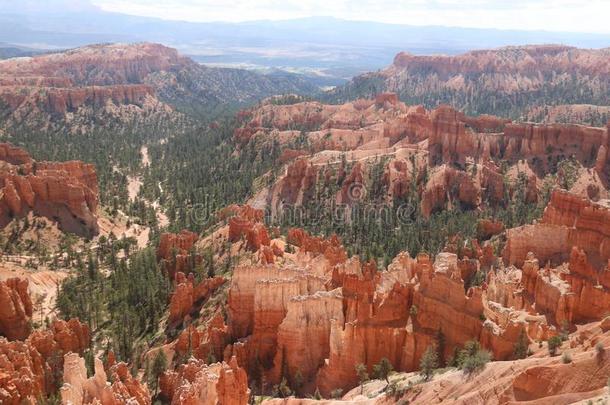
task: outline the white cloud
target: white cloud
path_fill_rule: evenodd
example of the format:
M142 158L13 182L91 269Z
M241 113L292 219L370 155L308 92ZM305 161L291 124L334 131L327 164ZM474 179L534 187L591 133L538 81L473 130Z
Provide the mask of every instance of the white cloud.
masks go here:
M485 28L610 33L608 18L610 14L610 1L605 0L403 0L201 0L92 0L95 4L106 10L131 14L190 21L240 21L269 19L274 20L314 16L331 16L339 18L414 25L438 25Z

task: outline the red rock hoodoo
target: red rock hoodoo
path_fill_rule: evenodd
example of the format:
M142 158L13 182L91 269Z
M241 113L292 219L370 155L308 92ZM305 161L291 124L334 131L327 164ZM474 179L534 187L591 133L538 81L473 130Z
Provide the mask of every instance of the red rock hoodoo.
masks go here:
M206 365L203 361L193 359L178 367L177 371L169 371L163 374L160 379L161 395L173 404L190 404L211 405L215 404L240 405L248 403L250 392L248 385L248 378L245 371L238 366L236 359L232 358L228 363L223 362Z
M98 231L96 213L98 201L98 190L97 177L94 166L77 161L63 162L37 162L31 159L26 152L6 144L1 144L0 149L5 152L0 152L0 226L6 225L12 218L22 216L31 211L36 215L44 216L57 222L62 229L85 236L94 236Z
M5 281L0 281L0 334L6 337L10 340L24 340L29 334L31 329L30 322L32 315L32 303L28 291L28 279L11 278Z
M35 403L41 396L54 393L58 382L57 377L61 375L62 364L61 359L65 353L82 353L89 346L90 340L89 330L87 326L74 319L67 322L63 321L54 321L49 330L36 330L24 341L16 341L10 342L0 337L0 391L0 400L2 404L17 405L27 402Z
M165 233L161 234L159 245L157 249L157 258L163 270L167 272L168 276L173 280L178 272L187 273L193 270L195 266L202 262L202 257L198 254L193 253L192 249L198 238L198 234L183 229L179 234L169 233Z

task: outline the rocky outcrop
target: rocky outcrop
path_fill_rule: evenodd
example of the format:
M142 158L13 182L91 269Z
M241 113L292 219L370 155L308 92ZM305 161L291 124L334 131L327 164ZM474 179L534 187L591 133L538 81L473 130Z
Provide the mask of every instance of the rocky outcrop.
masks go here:
M42 396L55 393L62 368L61 359L64 353L82 353L89 346L90 336L87 326L74 319L67 322L63 321L54 321L49 330L36 330L24 341L16 341L10 342L0 337L0 401L4 404L17 405L28 401L35 402Z
M478 207L481 201L481 188L479 183L466 172L457 170L447 166L442 166L433 172L424 187L421 198L421 211L424 216L428 217L434 212L446 208L450 208L454 206L461 206L464 208L473 208Z
M228 362L217 363L206 365L203 361L191 359L185 364L179 366L177 370L165 372L160 378L161 395L172 404L211 404L242 405L248 403L250 393L247 374L237 363L237 359L233 358Z
M6 162L12 165L18 166L28 164L33 162L33 160L29 154L23 149L12 145L8 143L0 143L0 161Z
M398 96L396 93L381 93L377 95L375 99L375 103L379 106L383 107L387 104L390 105L394 105L398 104L399 101Z
M234 339L247 338L246 347L249 369L252 369L257 362L268 368L272 365L277 349L277 333L280 325L286 315L288 303L293 297L312 294L323 289L325 278L296 269L288 269L275 265L258 265L256 266L245 266L236 268L230 287L228 301L230 330Z
M608 131L604 128L588 127L580 125L553 124L513 123L494 117L484 116L470 118L448 106L442 106L433 111L430 118L434 129L429 139L430 162L435 165L442 162L464 164L468 157L485 160L491 159L497 161L504 159L515 162L520 159L535 159L540 168L546 169L547 162L550 157L573 156L585 166L595 166L601 174L606 167L599 162L595 165L599 148L608 148Z
M184 357L191 355L198 359L206 361L208 364L216 360L223 358L225 346L229 343L229 332L221 312L216 312L214 315L203 328L198 328L192 325L184 329L175 342L174 347L177 354Z
M282 209L288 210L295 206L302 206L311 198L312 188L317 182L318 171L316 167L310 164L306 158L299 158L287 166L285 174L274 184L273 188L270 192L267 202L272 209L272 213L274 214Z
M569 262L559 267L541 267L534 254L530 253L524 263L522 283L524 288L523 295L526 306L534 308L536 312L545 315L550 323L560 326L587 322L602 319L610 309L610 269L606 268L599 272L588 262L587 255L583 250L573 247Z
M63 379L64 383L60 390L62 404L70 404L81 405L88 404L115 405L128 403L132 404L145 405L151 404L151 396L146 386L141 384L138 380L131 376L128 366L124 363L119 363L110 367L110 383L102 362L97 357L94 361L95 375L87 379L87 372L84 359L76 353L69 353L63 356Z
M277 329L277 348L273 363L273 367L270 373L272 382L279 383L282 377L287 377L290 385L306 392L311 391L311 387L299 387L299 383L314 381L319 368L330 355L330 341L332 324L336 322L342 325L344 321L343 308L343 299L340 289L327 292L320 291L310 295L302 295L291 298L286 304L286 314ZM301 381L297 381L299 377Z
M610 229L608 225L610 221L610 209L604 206L567 192L561 191L556 191L551 195L551 200L544 212L541 223L546 224L567 227L569 231L568 240L569 245L576 246L585 250L591 261L602 266L607 264L610 257Z
M38 352L26 342L20 341L10 342L0 337L0 400L3 404L12 405L19 405L24 401L30 400L35 401L38 397L46 392L47 382L45 376L50 370L49 366Z
M262 251L270 252L262 248L270 248L271 241L268 230L264 224L264 211L252 207L248 205L238 205L234 204L227 207L219 212L219 219L224 220L228 222L228 240L233 243L243 241L245 248L253 252ZM272 254L268 257L269 261L273 261Z
M164 233L161 235L159 245L157 249L157 259L160 260L162 259L169 260L176 251L176 254L184 255L188 253L198 239L198 234L183 229L179 234L169 233Z
M31 328L30 322L32 315L32 303L28 291L28 279L11 278L5 281L0 281L0 334L6 337L10 340L23 340L29 335Z
M505 229L504 225L501 221L489 219L480 219L477 224L477 235L479 239L483 240L488 239L494 236L502 233Z
M240 241L243 238L248 249L255 252L259 250L263 246L270 246L270 240L267 229L262 223L257 223L242 217L237 216L229 219L229 241L234 242Z
M75 319L70 319L69 321L57 320L52 323L50 328L45 330L35 330L28 338L28 342L46 359L52 358L58 354L71 352L78 353L83 353L84 350L89 347L90 341L90 332L88 326Z
M161 234L159 245L157 249L157 259L161 267L167 274L170 279L174 279L177 273L187 273L193 270L195 266L201 263L203 257L193 251L193 247L198 238L197 234L183 229L179 234L169 233L165 233Z
M24 151L16 152L14 147L6 145L2 148L13 152L5 154L7 162L0 167L0 225L5 225L14 217L20 217L31 211L36 215L44 216L57 222L61 228L67 231L90 237L98 233L98 228L96 215L98 200L98 190L97 177L94 166L77 161L59 163L55 162L34 162ZM26 163L14 165L9 161ZM15 159L15 153L20 156Z
M175 289L170 298L169 312L169 316L168 320L169 324L174 324L181 321L192 311L195 304L203 302L217 289L227 281L222 277L217 277L205 279L198 283L196 282L192 273L187 278L183 273L177 272L175 279Z
M332 390L338 388L345 389L357 384L355 365L362 363L371 371L373 366L385 357L391 362L396 369L402 369L401 359L406 340L410 304L412 300L412 286L409 281L414 276L411 258L405 261L397 260L386 276L378 273L374 264L361 265L358 260L351 259L343 265L336 267L333 273L333 285L339 285L342 292L345 322L334 321L331 325L329 356L317 375L316 384L325 395L329 395Z
M564 191L554 191L540 223L507 230L507 242L503 253L505 262L522 268L523 304L517 307L532 308L538 313L545 315L549 323L556 325L572 324L601 319L610 308L610 281L608 264L610 253L607 248L609 239L608 228L610 209Z
M362 404L380 404L400 402L434 404L450 404L454 405L475 404L543 403L580 404L602 401L607 395L606 383L601 375L610 367L607 355L598 356L595 344L606 349L609 341L609 335L599 327L600 323L596 322L584 326L580 331L570 334L568 339L571 344L563 346L561 350L571 359L569 363L563 362L560 356L551 357L541 354L546 348L540 350L538 355L515 361L488 363L484 369L466 376L461 370L449 369L437 374L428 381L423 381L418 373L398 373L389 379L397 389L397 394L389 396L385 389L386 382L382 380L373 380L348 392L340 399L333 400L277 399L269 401L270 404L287 404L338 405L347 403ZM587 378L574 378L578 375L587 375ZM417 389L411 388L417 383Z
M610 220L610 209L594 202L564 191L557 190L553 192L550 202L544 212L542 220L539 224L527 225L507 231L507 241L503 254L504 260L511 264L521 265L529 252L533 252L536 257L543 263L549 261L554 264L562 263L568 259L573 245L583 250L587 253L589 261L598 269L605 267L610 257L610 229L607 225Z

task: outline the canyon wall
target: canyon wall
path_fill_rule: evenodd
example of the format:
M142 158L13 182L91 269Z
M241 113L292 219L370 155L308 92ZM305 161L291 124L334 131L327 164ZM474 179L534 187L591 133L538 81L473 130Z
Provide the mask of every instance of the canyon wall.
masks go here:
M504 206L507 197L519 192L523 176L527 203L537 203L547 175L559 174L556 184L565 186L565 179L575 175L571 191L593 199L608 198L608 180L610 176L608 127L589 127L584 125L519 123L489 115L470 117L444 104L429 111L420 106L408 106L387 94L381 94L382 101L359 100L341 105L327 105L316 102L305 102L288 105L277 105L265 102L240 114L241 127L235 130L234 138L239 148L252 139L278 143L288 150L280 157L285 171L267 188L262 189L255 198L258 208L268 207L273 217L297 207L306 207L321 191L340 189L328 198L335 203L349 206L362 200L379 188L383 194L375 193L376 198L389 202L402 198L416 190L421 199L421 212L427 217L436 211L459 206L468 209L483 208L487 205ZM566 172L562 167L567 162L575 166L575 173ZM383 166L383 178L374 177L379 165Z

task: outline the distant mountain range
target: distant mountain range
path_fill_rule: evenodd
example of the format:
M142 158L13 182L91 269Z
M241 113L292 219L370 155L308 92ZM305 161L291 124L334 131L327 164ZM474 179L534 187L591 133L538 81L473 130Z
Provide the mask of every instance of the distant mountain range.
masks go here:
M320 85L333 85L341 83L355 75L379 69L390 63L395 54L404 50L414 54L459 54L468 50L537 43L558 43L585 48L598 48L610 46L607 35L532 31L516 31L430 26L425 27L341 20L327 17L317 17L280 21L257 21L238 23L196 23L172 21L107 12L92 6L62 12L60 8L20 10L20 6L12 6L0 11L0 41L14 46L44 49L71 48L95 43L151 41L173 47L197 61L208 64L264 70L277 69L303 73L315 77Z

